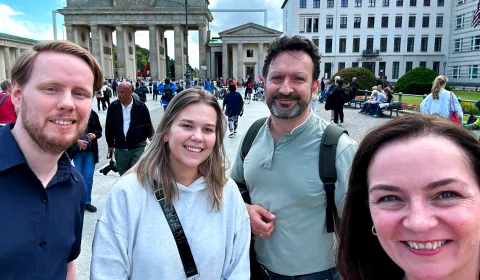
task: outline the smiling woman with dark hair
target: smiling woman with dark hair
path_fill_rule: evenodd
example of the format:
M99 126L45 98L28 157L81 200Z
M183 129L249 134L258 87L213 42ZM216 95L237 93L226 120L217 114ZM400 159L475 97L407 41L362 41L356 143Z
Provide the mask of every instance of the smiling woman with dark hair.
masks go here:
M347 195L339 235L340 239L337 266L343 280L412 279L479 279L480 243L480 143L470 132L448 120L438 116L407 115L393 120L370 132L361 143L353 161Z

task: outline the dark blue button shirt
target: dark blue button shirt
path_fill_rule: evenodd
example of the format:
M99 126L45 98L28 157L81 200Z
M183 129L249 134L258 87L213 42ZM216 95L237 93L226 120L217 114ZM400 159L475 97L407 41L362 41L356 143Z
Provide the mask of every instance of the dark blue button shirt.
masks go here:
M235 115L240 115L243 105L243 99L240 93L236 92L229 92L229 93L225 95L223 102L226 106L226 110L225 112L228 117L237 116Z
M72 167L65 152L58 161L58 170L52 179L45 188L30 168L23 154L11 132L14 124L10 124L0 129L0 142L2 146L0 150L0 280L17 279L53 280L60 279L65 280L67 273L67 263L76 259L80 252L83 223L85 196L85 184L83 179L76 169Z

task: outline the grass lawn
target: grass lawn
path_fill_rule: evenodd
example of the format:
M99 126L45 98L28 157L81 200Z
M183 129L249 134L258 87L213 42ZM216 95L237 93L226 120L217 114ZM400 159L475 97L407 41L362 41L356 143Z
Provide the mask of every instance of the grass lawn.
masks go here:
M480 92L462 91L454 91L455 95L459 98L466 100L471 100L475 101L480 100ZM419 104L422 102L423 98L424 97L407 96L402 96L402 102L406 102L409 104ZM398 97L395 99L398 100Z

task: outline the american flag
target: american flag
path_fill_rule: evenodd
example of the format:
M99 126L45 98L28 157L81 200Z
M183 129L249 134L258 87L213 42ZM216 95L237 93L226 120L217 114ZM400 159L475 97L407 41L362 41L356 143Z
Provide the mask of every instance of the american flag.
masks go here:
M478 24L479 26L480 9L480 0L479 1L477 5L477 8L474 13L472 19L472 24L474 28L476 28Z

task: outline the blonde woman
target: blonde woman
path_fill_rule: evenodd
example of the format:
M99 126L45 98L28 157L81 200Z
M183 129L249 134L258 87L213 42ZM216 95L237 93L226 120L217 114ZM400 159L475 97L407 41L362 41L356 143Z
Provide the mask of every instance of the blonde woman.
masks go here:
M184 91L173 98L166 111L151 143L136 165L113 186L97 224L93 244L91 271L91 279L132 279L145 280L154 279L183 280L188 279L174 237L160 205L154 194L162 185L166 205L173 204L191 250L199 275L199 279L250 279L249 265L250 221L243 201L235 183L226 177L226 158L223 142L226 128L226 124L216 98L208 92L198 88L193 88Z
M463 111L459 102L457 98L454 93L444 89L448 81L447 77L441 75L436 77L433 83L432 87L432 91L422 102L420 106L420 110L422 114L431 115L439 115L449 120L450 113L453 108L457 113L460 121L462 122L463 118Z

